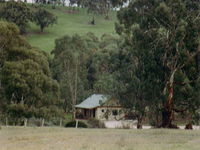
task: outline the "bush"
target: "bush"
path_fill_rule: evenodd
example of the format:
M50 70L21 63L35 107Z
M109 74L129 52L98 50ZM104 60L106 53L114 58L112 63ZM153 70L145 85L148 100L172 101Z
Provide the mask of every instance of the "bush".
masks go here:
M88 127L91 128L105 128L105 127L104 123L96 119L89 119L87 123L88 123Z
M65 127L75 127L76 125L76 121L74 120L75 121L71 121L66 124ZM88 127L87 124L83 123L85 122L79 121L78 122L78 127L81 128L87 128Z

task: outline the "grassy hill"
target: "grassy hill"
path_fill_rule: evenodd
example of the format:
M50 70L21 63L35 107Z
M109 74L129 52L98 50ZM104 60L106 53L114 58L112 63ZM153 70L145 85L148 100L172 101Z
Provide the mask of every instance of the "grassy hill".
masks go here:
M40 33L39 26L34 25L36 24L31 23L28 29L27 39L32 46L38 47L43 50L49 52L54 48L55 39L56 39L63 36L67 34L69 35L76 34L84 34L88 32L92 32L96 34L95 35L99 37L105 33L114 34L115 34L114 23L115 25L116 19L116 12L111 12L110 15L110 20L106 20L105 21L104 16L97 16L96 19L96 25L91 25L88 23L91 19L91 16L86 13L88 12L84 9L81 9L75 13L69 13L69 8L65 7L57 7L56 9L52 9L51 7L47 8L47 9L56 15L58 19L57 24L49 27L45 29L44 33Z

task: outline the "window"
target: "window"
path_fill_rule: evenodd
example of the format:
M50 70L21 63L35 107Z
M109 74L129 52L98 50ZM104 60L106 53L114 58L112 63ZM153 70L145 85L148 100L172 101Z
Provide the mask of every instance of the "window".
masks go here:
M104 113L104 109L100 110L103 112L101 113Z
M112 112L113 116L117 116L118 114L118 110L113 110Z

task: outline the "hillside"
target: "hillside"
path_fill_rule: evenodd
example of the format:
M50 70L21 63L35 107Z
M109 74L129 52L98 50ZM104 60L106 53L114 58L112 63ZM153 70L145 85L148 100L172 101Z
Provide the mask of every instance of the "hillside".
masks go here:
M99 37L105 33L115 34L114 23L115 25L116 19L116 12L111 12L110 15L110 20L105 20L103 16L96 16L96 25L91 25L88 23L91 18L92 17L86 13L88 12L84 9L78 9L80 10L74 13L69 13L69 8L65 7L58 7L55 9L51 9L53 8L49 7L48 10L57 16L58 20L57 19L57 24L49 27L45 29L44 33L40 33L39 28L39 27L34 24L31 23L28 29L27 39L31 44L33 46L39 47L39 48L48 52L50 52L54 47L54 43L55 39L56 39L63 36L67 34L71 35L74 34L84 34L88 32L92 32L96 34L95 35Z

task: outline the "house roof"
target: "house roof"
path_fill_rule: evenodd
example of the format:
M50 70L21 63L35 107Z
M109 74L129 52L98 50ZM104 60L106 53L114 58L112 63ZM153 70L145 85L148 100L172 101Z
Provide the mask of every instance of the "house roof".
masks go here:
M105 102L109 100L109 97L105 95L99 94L94 94L92 95L86 99L81 103L75 106L77 108L84 108L89 109L94 108L100 106L105 103Z

